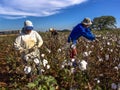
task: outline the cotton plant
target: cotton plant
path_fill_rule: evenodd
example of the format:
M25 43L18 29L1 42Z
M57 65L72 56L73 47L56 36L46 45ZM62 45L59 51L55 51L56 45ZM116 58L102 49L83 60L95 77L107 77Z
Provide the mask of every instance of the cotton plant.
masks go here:
M115 90L117 89L117 84L116 83L112 83L111 86L112 89Z
M87 44L86 46L87 50L89 47Z
M72 66L73 64L73 62L69 60L67 63L67 66Z
M120 81L118 84L118 90L120 90Z
M46 71L43 69L41 69L41 72L44 73Z
M75 72L75 68L73 66L70 70L71 74L74 74Z
M120 46L120 40L119 40L117 42Z
M62 49L60 47L57 51L58 53L62 51Z
M87 52L83 52L83 56L85 57L89 56L89 53Z
M97 82L98 85L100 82L101 81L97 78L93 79Z
M64 60L61 64L61 68L65 68L66 66L70 66L71 68L75 66L74 65L76 62L74 58L73 58L69 60Z
M118 67L116 66L113 68L118 71Z
M120 62L118 65L118 69L120 69Z
M31 67L29 66L25 66L24 70L25 74L29 74L31 71Z
M100 34L95 36L98 38L102 37L102 35Z
M43 59L45 56L45 54L42 53L41 56Z
M110 57L107 53L105 56L105 60L109 60Z
M70 65L70 61L64 60L63 61L61 64L61 67L62 69L69 65Z
M108 47L110 45L112 44L109 42L107 42Z
M105 75L102 73L98 75L101 77L103 77Z
M93 52L91 51L85 51L87 52L83 52L83 56L86 57L87 57Z
M43 66L45 67L48 63L49 62L45 59L43 59Z
M42 63L43 65L46 69L50 69L50 66L47 59L43 59Z
M104 48L102 47L100 47L101 52Z
M48 53L51 53L51 50L47 48L46 49Z
M87 65L88 63L84 60L82 60L79 64L79 69L83 71L87 69Z
M102 62L103 60L103 58L98 56L96 57L98 57L98 61Z
M110 48L106 49L111 52L113 52L113 49L108 49Z
M45 66L47 67L45 68L50 69L50 65L49 64Z
M118 64L118 65L113 68L118 71L120 68L120 64Z
M67 60L63 60L62 65L66 66L67 64Z
M34 62L37 66L40 62L41 61L37 58L36 59L35 57Z

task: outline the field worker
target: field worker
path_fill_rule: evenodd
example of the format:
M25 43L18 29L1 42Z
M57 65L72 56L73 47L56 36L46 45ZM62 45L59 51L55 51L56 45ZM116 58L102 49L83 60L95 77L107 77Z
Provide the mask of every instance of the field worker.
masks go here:
M91 18L84 18L82 22L75 26L68 37L68 41L67 41L69 45L72 41L72 45L70 47L71 49L70 54L70 58L74 58L77 54L76 46L77 42L77 39L82 36L88 39L89 40L93 41L95 38L95 37L91 32L90 28L89 28L92 24L91 20L89 19Z
M24 22L24 27L22 29L20 34L15 40L14 45L15 49L19 51L21 54L23 60L27 62L28 62L29 58L29 57L33 56L34 57L38 57L38 59L40 55L39 48L41 47L43 43L42 37L35 31L33 29L33 25L31 21L27 20ZM25 69L24 68L26 74L30 73L31 69L30 71L31 68L26 66ZM34 61L37 65L39 62L36 58L36 61ZM27 70L29 71L26 71Z
M49 32L51 32L51 36L56 37L57 37L58 33L54 28L49 28Z

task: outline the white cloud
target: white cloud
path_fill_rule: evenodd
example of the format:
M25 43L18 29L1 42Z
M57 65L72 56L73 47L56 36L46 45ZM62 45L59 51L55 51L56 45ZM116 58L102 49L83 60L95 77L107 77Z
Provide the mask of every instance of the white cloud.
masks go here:
M5 17L9 19L13 19L24 18L26 16L34 16L39 17L52 15L60 12L60 10L69 6L70 6L82 3L83 2L88 1L86 0L0 0L0 15L2 15L5 19Z

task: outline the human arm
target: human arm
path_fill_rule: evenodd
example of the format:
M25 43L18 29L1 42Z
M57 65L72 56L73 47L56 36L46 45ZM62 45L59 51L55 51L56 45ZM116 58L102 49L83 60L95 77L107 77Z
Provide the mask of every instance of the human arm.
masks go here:
M24 48L24 44L22 40L22 37L20 36L18 36L15 40L13 44L14 44L14 46L15 50L19 51L21 53L28 53L28 50Z
M22 50L23 49L22 45L21 36L19 36L15 39L14 44L14 48L17 50Z
M87 39L92 41L95 40L95 35L90 32L92 31L88 28L82 30L82 36L86 38L87 38Z
M39 49L42 45L43 43L43 40L41 36L36 32L36 34L37 44L36 44Z

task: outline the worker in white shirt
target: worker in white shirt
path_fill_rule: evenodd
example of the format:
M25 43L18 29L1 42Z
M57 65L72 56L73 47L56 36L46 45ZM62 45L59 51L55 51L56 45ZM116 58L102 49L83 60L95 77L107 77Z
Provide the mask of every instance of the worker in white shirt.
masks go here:
M20 34L15 40L14 45L15 49L19 51L23 60L27 62L31 59L28 58L32 56L34 57L38 57L38 59L40 55L39 48L42 46L43 42L42 37L38 34L39 33L33 30L33 25L31 21L27 20L24 22L24 27L22 29ZM32 68L27 68L27 66L24 70L26 74L30 73L32 71L27 69L31 69ZM36 61L33 60L37 65L39 62L36 58ZM29 71L26 71L27 70Z

